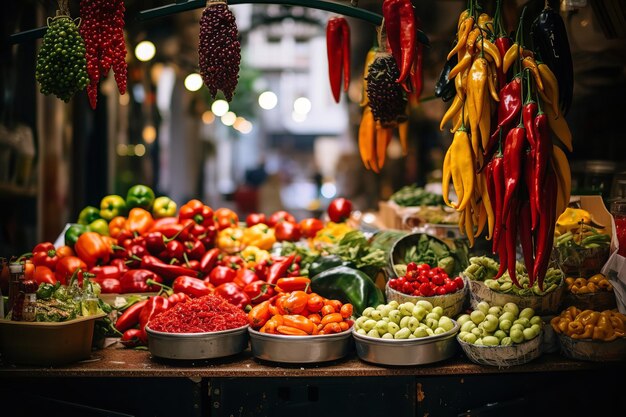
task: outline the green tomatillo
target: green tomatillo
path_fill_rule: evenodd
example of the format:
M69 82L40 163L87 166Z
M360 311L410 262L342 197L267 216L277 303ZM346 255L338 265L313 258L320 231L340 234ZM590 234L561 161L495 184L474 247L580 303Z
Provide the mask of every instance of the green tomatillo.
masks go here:
M155 200L155 196L154 192L150 187L143 185L138 184L134 186L129 189L127 194L126 201L126 205L129 210L137 207L145 209L151 211L153 204Z
M121 196L117 195L108 195L101 200L100 207L100 217L105 220L109 221L117 216L122 216L126 215L126 202Z
M155 218L172 217L176 215L177 205L172 199L166 196L162 196L155 199L153 204L152 211L153 217Z

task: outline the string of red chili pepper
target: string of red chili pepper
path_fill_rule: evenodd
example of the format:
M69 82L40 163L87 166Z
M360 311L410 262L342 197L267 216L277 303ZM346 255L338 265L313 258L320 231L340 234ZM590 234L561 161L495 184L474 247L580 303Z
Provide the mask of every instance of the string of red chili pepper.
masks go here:
M81 21L80 32L85 42L87 66L87 70L90 80L87 88L90 105L95 109L97 101L98 84L101 78L107 74L112 67L114 75L120 94L125 94L127 86L127 76L126 49L123 31L125 6L123 0L80 0L80 11Z
M150 329L157 331L173 333L188 333L211 332L219 331L241 327L248 323L247 316L242 310L229 303L221 297L214 295L208 295L183 302L178 304L174 307L159 314L149 322Z

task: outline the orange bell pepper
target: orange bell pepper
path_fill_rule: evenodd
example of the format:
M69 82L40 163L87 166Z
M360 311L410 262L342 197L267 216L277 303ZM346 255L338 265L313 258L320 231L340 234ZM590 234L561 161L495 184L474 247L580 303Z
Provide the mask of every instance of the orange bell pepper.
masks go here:
M126 218L125 228L129 233L141 235L147 233L152 227L154 223L154 220L150 212L141 208L133 208L129 213L127 220Z
M120 235L125 228L126 222L126 218L122 216L115 216L109 223L109 233L111 237L116 238Z
M80 236L75 245L75 249L78 256L81 259L90 267L98 265L106 264L110 258L111 248L107 242L103 239L101 235L95 232L85 232Z

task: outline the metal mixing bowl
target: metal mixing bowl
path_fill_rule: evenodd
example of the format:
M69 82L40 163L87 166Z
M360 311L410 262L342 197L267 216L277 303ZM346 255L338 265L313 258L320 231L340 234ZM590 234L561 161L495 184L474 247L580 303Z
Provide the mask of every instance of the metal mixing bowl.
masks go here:
M195 333L170 333L154 331L147 327L148 343L149 350L153 356L170 359L194 360L218 358L238 354L247 348L248 344L248 325L238 328L215 332Z
M457 343L455 337L458 332L460 327L456 321L454 321L454 326L452 330L442 334L423 338L407 339L385 339L372 337L359 334L353 329L353 335L355 340L356 350L359 358L367 362L384 365L418 365L427 364L444 360L450 358L456 353L458 344Z
M334 334L310 336L296 336L278 335L259 332L251 328L249 329L251 349L254 356L260 359L276 362L291 363L312 363L325 362L339 359L347 355L351 348L352 344L352 336L350 330Z

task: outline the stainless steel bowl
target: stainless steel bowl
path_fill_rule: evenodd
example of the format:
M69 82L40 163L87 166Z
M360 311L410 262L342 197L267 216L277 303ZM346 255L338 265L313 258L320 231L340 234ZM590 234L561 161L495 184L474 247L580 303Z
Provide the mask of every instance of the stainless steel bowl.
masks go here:
M442 334L423 338L407 339L383 339L362 335L358 333L353 329L352 333L354 337L357 354L359 358L367 362L384 365L394 365L398 366L409 365L418 365L427 364L444 360L450 358L456 353L458 344L457 343L455 337L458 332L460 327L456 321L454 321L454 326L452 330Z
M260 359L276 362L291 363L314 363L331 361L339 359L347 355L352 347L352 338L350 330L334 334L310 336L293 336L269 334L259 332L251 328L249 329L251 349L254 356Z
M148 336L148 348L152 355L163 358L185 360L194 360L218 358L238 354L247 348L248 344L248 325L238 328L215 332L195 333L173 333L159 332L146 327L146 331Z

